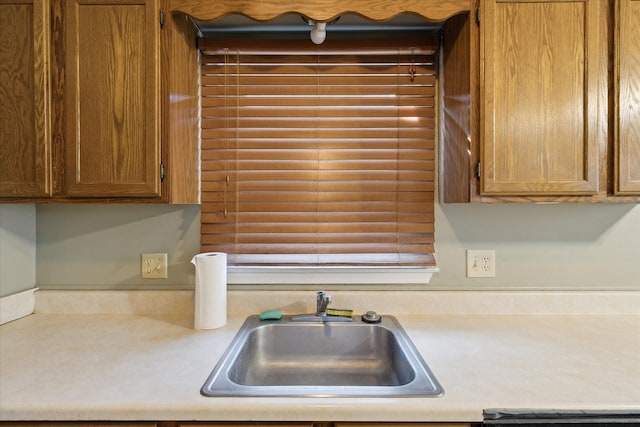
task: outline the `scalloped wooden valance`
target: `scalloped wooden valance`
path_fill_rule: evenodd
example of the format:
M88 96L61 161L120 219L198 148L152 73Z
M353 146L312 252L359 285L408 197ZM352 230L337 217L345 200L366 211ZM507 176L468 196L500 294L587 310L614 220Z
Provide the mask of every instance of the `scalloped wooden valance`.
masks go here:
M218 19L231 14L240 14L258 21L269 21L290 13L296 13L316 21L329 21L343 14L350 13L360 15L373 21L386 21L404 13L412 13L432 22L441 22L453 16L470 10L474 0L351 0L347 2L342 0L186 0L170 0L169 10L173 13L183 13L199 20L210 21Z

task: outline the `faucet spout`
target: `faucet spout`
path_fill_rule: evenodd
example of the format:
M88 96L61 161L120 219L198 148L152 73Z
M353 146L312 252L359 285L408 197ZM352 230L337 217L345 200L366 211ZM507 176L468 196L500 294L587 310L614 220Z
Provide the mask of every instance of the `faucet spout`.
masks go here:
M326 316L326 312L327 308L331 301L331 296L327 294L323 291L318 291L317 294L317 301L316 316L320 316L322 317Z

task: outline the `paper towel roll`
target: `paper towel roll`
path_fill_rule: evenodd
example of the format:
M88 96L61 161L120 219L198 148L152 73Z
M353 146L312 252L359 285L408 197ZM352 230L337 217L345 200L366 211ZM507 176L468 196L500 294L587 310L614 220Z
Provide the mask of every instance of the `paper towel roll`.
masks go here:
M225 326L227 319L227 253L222 253L212 252L210 253L203 253L195 255L191 261L195 266L196 271L195 276L195 308L194 325L195 329L213 329Z

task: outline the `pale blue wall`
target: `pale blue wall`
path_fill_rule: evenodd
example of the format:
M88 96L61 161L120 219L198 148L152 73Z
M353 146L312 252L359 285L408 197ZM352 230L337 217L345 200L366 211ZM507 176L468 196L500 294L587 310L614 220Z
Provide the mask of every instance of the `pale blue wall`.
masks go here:
M441 205L436 211L436 243L437 259L442 272L432 281L432 285L457 286L473 289L491 288L512 289L640 289L640 204L566 204L548 205L526 204L491 204L487 205ZM496 249L496 278L472 279L465 278L465 249Z
M523 204L488 204L484 205L436 205L436 255L440 271L426 289L640 289L640 204L569 204L547 205ZM38 205L37 210L37 283L42 288L75 288L90 289L193 288L193 266L188 262L199 249L199 206L127 205L77 205ZM465 277L465 249L496 249L497 278L469 279ZM139 255L143 252L168 252L170 266L168 279L152 281L140 279Z
M181 288L193 287L194 277L190 260L199 250L199 233L200 229L199 206L182 206L138 204L71 204L67 205L38 205L37 210L37 280L41 288L61 287L94 289ZM168 253L168 279L141 279L140 274L140 257L142 253L158 253Z
M16 204L0 204L0 297L33 288L36 281L36 210L34 205L28 204L24 205Z

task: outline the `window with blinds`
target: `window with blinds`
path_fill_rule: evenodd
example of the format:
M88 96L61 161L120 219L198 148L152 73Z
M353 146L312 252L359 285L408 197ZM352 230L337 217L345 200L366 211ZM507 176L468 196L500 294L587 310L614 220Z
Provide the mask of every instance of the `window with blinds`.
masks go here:
M370 49L351 44L310 46L309 42L261 42L261 47L216 40L202 40L202 171L201 250L227 252L229 266L434 266L434 197L436 112L435 40L422 40L418 43L414 40L385 41L383 48Z

